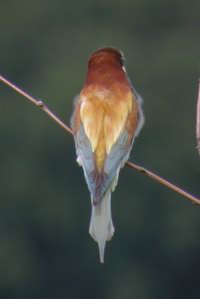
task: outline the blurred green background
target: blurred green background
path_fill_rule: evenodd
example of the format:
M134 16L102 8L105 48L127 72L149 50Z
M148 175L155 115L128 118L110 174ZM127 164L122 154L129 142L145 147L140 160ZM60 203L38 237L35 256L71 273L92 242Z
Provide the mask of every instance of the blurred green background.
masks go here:
M148 178L125 167L121 172L119 184L112 198L113 217L116 233L106 249L105 264L100 265L97 246L88 233L90 214L90 201L82 170L76 163L73 139L42 112L6 86L0 84L0 246L0 299L8 299L45 299L110 298L169 299L200 298L200 208ZM145 126L134 145L131 160L152 170L191 192L200 195L200 160L195 147L195 110L199 72L200 50L200 0L170 0L166 1L152 0L129 0L41 1L10 1L0 0L0 72L5 76L36 97L41 99L68 123L73 107L73 99L79 92L83 83L89 55L99 47L114 45L125 53L127 71L136 89L144 98Z

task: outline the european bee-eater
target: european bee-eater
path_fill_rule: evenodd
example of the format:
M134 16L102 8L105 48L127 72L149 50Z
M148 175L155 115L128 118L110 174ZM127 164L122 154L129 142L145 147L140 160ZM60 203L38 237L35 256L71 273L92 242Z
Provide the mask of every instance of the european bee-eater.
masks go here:
M122 53L116 49L112 48L102 48L93 53L88 62L88 68L85 82L79 96L76 98L74 110L71 122L75 143L77 156L77 161L83 168L86 181L90 192L92 209L89 232L93 239L98 243L100 255L100 260L103 264L104 256L105 243L113 237L114 229L111 213L111 193L116 187L120 170L128 159L134 139L138 134L144 123L144 119L141 104L141 99L133 87L130 82L123 63L124 58Z

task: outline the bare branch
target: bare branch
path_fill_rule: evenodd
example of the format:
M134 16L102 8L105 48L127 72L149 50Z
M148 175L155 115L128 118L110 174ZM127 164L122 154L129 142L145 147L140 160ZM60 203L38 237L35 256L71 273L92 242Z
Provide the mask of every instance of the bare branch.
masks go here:
M66 125L65 125L63 121L62 121L56 116L54 112L53 112L40 100L38 100L33 97L18 87L14 84L9 81L2 76L0 74L0 81L1 81L5 84L9 86L9 87L13 89L18 93L23 96L27 99L32 103L41 109L48 114L50 118L51 118L63 128L69 133L72 134L72 130Z
M200 199L192 195L180 188L163 178L148 170L129 161L127 161L126 165L129 167L137 170L143 174L144 174L155 180L166 187L176 192L185 197L189 200L196 204L199 204L200 206Z
M200 78L199 80L199 87L198 92L197 105L196 120L196 132L197 148L200 155Z
M200 199L192 195L161 177L146 169L129 161L126 164L127 166L140 172L145 175L150 177L154 180L158 182L168 188L180 194L185 197L190 201L196 204L200 205ZM23 96L36 106L40 108L49 115L50 119L51 118L66 131L72 135L73 133L71 129L61 120L40 100L38 100L22 90L18 87L0 75L0 81L2 82ZM200 138L200 88L199 90L198 102L197 117L198 129L198 133L197 137ZM200 147L199 143L198 145L198 149Z

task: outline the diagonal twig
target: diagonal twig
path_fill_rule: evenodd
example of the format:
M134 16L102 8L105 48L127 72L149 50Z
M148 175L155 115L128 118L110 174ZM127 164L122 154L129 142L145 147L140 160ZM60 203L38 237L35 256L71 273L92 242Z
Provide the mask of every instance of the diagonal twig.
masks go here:
M136 170L146 175L154 180L155 180L161 184L174 191L180 194L185 197L189 200L196 204L199 204L200 206L200 199L199 199L191 194L185 191L177 186L173 184L167 180L146 169L145 168L135 164L129 161L127 161L126 164L127 166Z
M158 182L168 188L183 196L188 200L189 200L194 203L200 205L200 199L194 196L173 184L165 179L146 169L140 166L129 161L126 161L126 166L136 170ZM59 118L40 100L38 100L33 97L2 76L0 74L0 81L2 82L30 101L32 103L41 109L46 113L58 124L66 131L72 135L73 133L71 129ZM198 131L199 135L196 137L200 137L200 119L198 118L199 122L198 123ZM198 99L199 111L200 109L200 88L199 90L199 95ZM198 116L200 117L200 110ZM199 143L198 146L200 146Z
M50 119L51 118L63 128L69 133L72 134L72 130L66 125L65 125L63 121L58 118L55 113L50 110L43 102L44 101L38 100L36 99L29 94L24 91L8 80L7 79L0 75L0 81L7 85L11 88L15 90L18 93L27 99L35 105L40 108L49 115Z

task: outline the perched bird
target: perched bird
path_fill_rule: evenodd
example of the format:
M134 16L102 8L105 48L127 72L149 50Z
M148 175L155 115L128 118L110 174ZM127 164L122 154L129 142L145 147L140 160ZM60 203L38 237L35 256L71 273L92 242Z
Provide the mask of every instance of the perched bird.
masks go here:
M88 68L85 82L79 96L76 98L73 115L71 121L77 156L77 161L83 168L86 181L90 192L92 209L89 232L92 237L98 244L100 256L100 262L104 263L104 257L105 243L113 237L114 229L111 213L111 193L116 187L120 170L128 159L134 139L138 134L144 123L144 119L141 104L141 99L132 86L130 82L123 63L124 58L122 53L118 50L113 48L102 48L93 53L88 62Z

